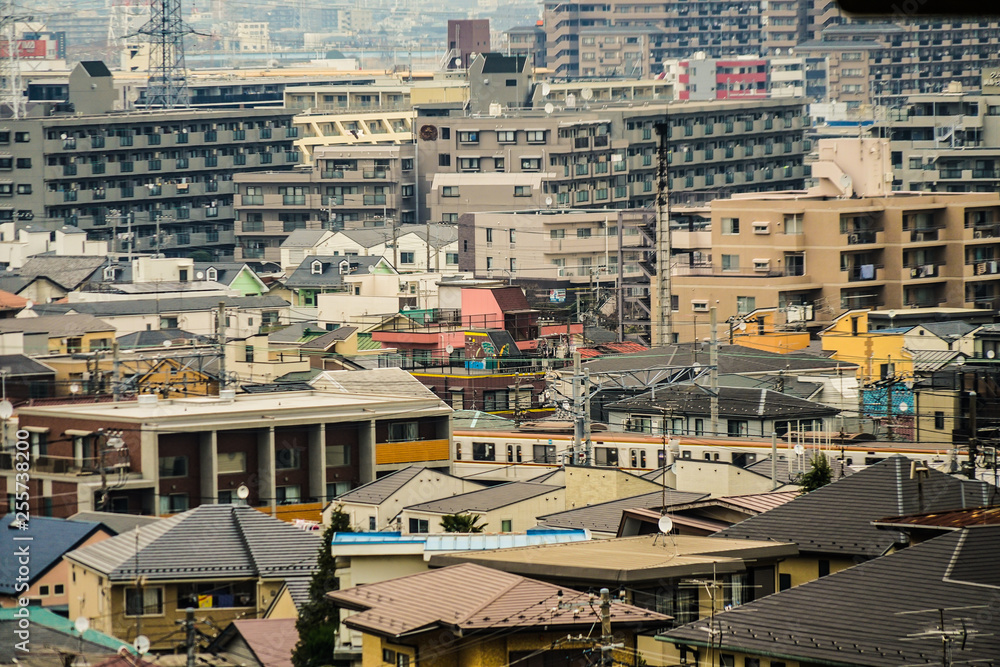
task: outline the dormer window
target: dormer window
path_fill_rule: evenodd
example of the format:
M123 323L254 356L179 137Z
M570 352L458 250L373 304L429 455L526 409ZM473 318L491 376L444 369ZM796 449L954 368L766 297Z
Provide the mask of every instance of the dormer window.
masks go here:
M218 276L217 269L213 267L209 267L206 272L206 277L208 281L216 281Z
M322 274L323 270L323 266L321 261L316 260L311 263L311 275L317 275Z
M103 273L104 280L109 281L114 281L116 277L116 268L113 266L108 266L104 268Z
M339 271L340 275L345 275L350 273L350 263L346 260L342 260L339 264Z

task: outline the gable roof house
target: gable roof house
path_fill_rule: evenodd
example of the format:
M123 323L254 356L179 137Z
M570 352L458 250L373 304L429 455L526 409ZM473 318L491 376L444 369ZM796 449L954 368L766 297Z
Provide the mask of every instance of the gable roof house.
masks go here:
M565 502L565 490L563 486L530 482L508 482L477 490L412 505L403 509L401 518L403 530L412 533L443 533L440 523L444 515L469 513L481 515L481 524L493 532L525 531L536 524L535 517L549 512L563 510Z
M294 295L293 305L310 308L317 306L317 294L346 291L352 288L344 278L351 275L374 273L395 274L391 262L382 257L366 257L350 255L306 255L284 282L285 287L291 290Z
M788 664L852 667L896 667L900 665L952 665L994 664L1000 652L1000 639L990 602L1000 594L1000 581L993 556L1000 548L1000 525L966 527L923 543L714 615L710 622L705 618L661 634L662 653L650 659L663 664L707 665L712 664L747 665L779 660Z
M0 608L17 607L19 598L28 598L32 605L64 608L69 602L68 593L69 567L63 560L64 554L75 549L97 543L114 535L114 532L100 523L92 521L76 521L34 515L28 524L23 526L15 521L15 514L8 514L0 518L0 548L8 557L0 559ZM18 559L13 556L21 545L30 545L30 571L27 590L20 590L18 583Z
M328 593L328 597L337 607L355 612L343 620L352 631L351 644L371 651L372 661L364 660L362 664L374 664L379 659L399 665L432 662L446 655L462 655L461 664L501 667L540 654L543 660L567 664L586 650L595 648L594 640L568 641L567 636L581 636L601 621L599 609L591 602L589 594L473 564L462 564ZM668 616L613 600L611 604L611 629L620 645L613 653L613 658L630 665L638 634L667 624Z
M24 352L30 355L61 354L87 352L97 349L109 349L116 333L116 328L113 323L88 313L51 313L41 308L22 311L20 317L0 319L0 333L11 332L22 332L24 336Z
M234 619L262 614L287 578L310 575L315 567L320 543L319 534L300 529L244 505L203 505L188 511L66 554L72 577L69 587L70 618L87 617L94 628L125 639L135 639L135 616L142 616L143 633L153 639L153 649L171 648L174 643L170 638L188 606L210 611L214 623L222 630ZM141 577L142 586L137 588L137 577Z
M898 531L878 529L871 522L890 516L982 506L989 502L989 484L958 478L931 469L925 479L920 474L910 477L911 461L903 456L893 456L880 462L772 509L715 533L721 537L789 542L799 545L800 559L782 564L783 588L803 583L823 574L845 568L890 552L907 543L905 536Z

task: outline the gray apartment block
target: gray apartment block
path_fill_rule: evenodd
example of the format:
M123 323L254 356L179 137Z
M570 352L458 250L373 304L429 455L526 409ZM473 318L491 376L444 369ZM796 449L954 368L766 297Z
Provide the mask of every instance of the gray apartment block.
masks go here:
M314 167L282 172L240 173L235 179L237 216L235 260L279 261L281 242L297 229L324 230L377 226L415 222L416 216L414 145L380 145L334 146L314 149Z
M472 115L460 112L431 116L418 109L417 127L419 172L417 182L424 211L436 222L455 222L461 214L486 210L510 210L534 206L537 201L556 207L625 209L651 207L655 201L659 137L656 126L670 126L668 184L672 202L703 202L735 193L798 189L804 185L804 107L801 99L762 100L660 103L625 105L606 104L586 106L584 101L555 108L552 112L507 110L500 116ZM529 189L533 183L512 183L497 178L500 173L539 177L540 193ZM496 192L509 186L509 193Z
M234 246L234 173L292 168L301 158L293 143L299 130L291 126L292 113L279 109L193 110L93 113L54 112L51 105L38 105L32 118L5 120L0 131L0 176L10 180L7 188L0 187L0 220L58 227L67 223L81 228L92 239L116 241L116 251L151 252L159 250L170 256L183 256L204 248L216 259L230 257ZM159 220L159 244L155 236Z

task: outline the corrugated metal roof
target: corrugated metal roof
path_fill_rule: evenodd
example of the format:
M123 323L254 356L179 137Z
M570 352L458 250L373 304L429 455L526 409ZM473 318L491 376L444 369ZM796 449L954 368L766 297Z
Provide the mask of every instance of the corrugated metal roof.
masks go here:
M589 532L582 530L535 530L524 533L470 534L440 533L428 535L424 552L466 551L482 551L523 547L548 544L557 544L586 541L590 539Z
M873 521L877 525L906 527L904 526L938 528L952 530L957 530L967 526L1000 524L1000 507L992 506L990 507L980 507L950 511L916 514L884 518Z
M134 579L137 571L151 581L228 577L278 578L311 573L315 567L320 541L318 533L305 531L246 506L210 504L201 506L139 529L138 541L134 530L66 554L68 558L107 576L113 581Z
M492 629L529 629L545 626L549 628L588 628L600 622L599 612L591 606L588 594L472 564L460 564L395 579L328 593L328 597L340 606L361 611L345 618L344 623L349 627L382 636L396 637L437 627L456 628L465 631ZM669 617L636 607L617 602L612 605L612 627L626 624L635 629L663 624ZM571 607L574 602L581 602L578 610Z

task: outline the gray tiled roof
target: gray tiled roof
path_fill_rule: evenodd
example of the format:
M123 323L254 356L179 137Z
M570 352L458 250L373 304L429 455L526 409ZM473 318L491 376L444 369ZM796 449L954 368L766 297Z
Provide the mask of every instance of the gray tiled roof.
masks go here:
M735 387L719 387L719 415L726 417L785 418L793 419L837 415L839 410L822 404L771 390ZM606 405L608 410L635 413L660 415L663 409L679 414L710 415L711 397L705 389L694 385L682 385L676 384L656 389L654 397L652 392Z
M285 585L297 609L301 608L303 605L309 601L309 589L311 582L311 577L290 577L285 581Z
M921 325L927 331L944 340L948 340L948 336L954 336L960 338L979 327L975 325L962 321L948 321L946 322L935 322L925 323Z
M156 330L142 330L115 338L122 350L164 346L166 342L175 343L179 341L186 341L200 343L209 343L209 338L176 328L169 328Z
M85 521L101 523L116 534L124 533L139 527L148 525L158 522L162 518L155 516L124 514L120 513L97 511L83 511L70 516L71 521Z
M12 555L16 553L16 548L22 544L30 546L30 582L34 582L62 559L63 554L70 550L101 529L101 524L94 522L71 521L66 519L38 516L32 516L27 528L23 529L16 529L11 526L15 518L15 514L8 514L0 517L0 547L7 556L0 558L0 595L15 595L18 572L17 559ZM21 543L14 541L14 537L31 539Z
M48 333L50 338L70 336L81 336L88 333L108 331L114 331L115 327L91 314L74 314L70 315L50 313L46 312L43 316L41 309L35 308L41 314L37 317L11 318L0 319L0 332L20 331L27 333Z
M19 354L13 354L9 355L0 355L0 369L6 369L8 378L20 376L45 375L55 375L54 369L40 362L25 355Z
M800 664L859 665L874 667L896 667L900 665L941 665L942 638L927 632L938 629L943 615L944 629L956 632L948 662L955 665L995 664L1000 651L1000 639L994 614L990 623L983 615L1000 586L994 555L1000 551L1000 525L969 527L766 597L663 633L662 637L673 643L705 646L709 622L717 650L776 657Z
M58 303L39 305L34 308L41 315L61 315L72 312L89 314L99 317L107 317L157 313L164 314L168 313L210 310L218 307L220 302L225 302L227 308L279 308L289 306L288 302L281 297L264 295L243 297L218 297L214 296L158 299L122 300L98 302Z
M334 330L323 334L304 343L299 348L303 350L325 350L334 343L346 340L359 329L357 327L345 326L341 326Z
M402 488L409 482L426 469L421 466L408 466L358 487L336 497L334 503L343 502L360 503L376 505L380 504Z
M344 229L340 233L359 245L365 248L370 248L384 243L391 242L392 236L392 231L388 226L383 228L361 229Z
M16 271L17 275L28 278L43 276L67 289L73 289L85 282L96 272L107 263L107 258L99 256L58 256L40 255L28 259L22 267Z
M775 372L779 371L792 372L806 370L841 368L846 370L858 368L856 364L800 352L781 354L752 349L738 345L721 345L719 353L719 374L741 374ZM585 366L592 373L623 370L641 370L655 366L692 366L696 362L705 365L708 360L708 351L695 351L691 345L673 345L664 347L653 348L648 351L601 358L585 362Z
M619 527L623 511L627 509L637 509L660 508L663 504L663 491L648 493L572 509L548 515L538 517L539 524L546 527L587 529L594 532L616 534ZM667 488L666 501L668 505L691 502L707 497L710 494L681 491Z
M802 552L832 553L850 556L873 557L881 555L901 538L899 533L875 528L870 523L880 518L922 512L980 506L989 503L988 485L980 482L959 479L934 470L925 481L910 479L910 460L901 456L895 456L850 475L774 509L720 531L717 536L797 543Z
M135 577L137 562L139 572L151 581L229 577L280 578L313 573L321 539L317 533L304 531L247 506L204 505L139 529L137 552L135 531L131 531L69 553L67 557L108 577L113 581L124 581Z
M296 229L289 234L281 244L281 248L312 248L330 232L323 230Z
M407 510L448 514L491 511L546 494L561 491L565 487L527 482L509 482L490 487L441 499L418 504L404 508Z

